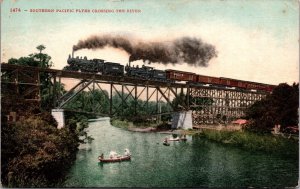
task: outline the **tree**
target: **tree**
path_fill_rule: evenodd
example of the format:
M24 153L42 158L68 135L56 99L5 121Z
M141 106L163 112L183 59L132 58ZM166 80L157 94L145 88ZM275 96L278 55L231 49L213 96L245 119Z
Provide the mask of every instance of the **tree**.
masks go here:
M49 87L50 88L45 88L41 89L41 95L42 99L41 106L44 110L51 110L49 109L53 108L53 102L55 97L52 91L50 90L56 90L58 93L58 91L63 94L66 92L64 84L60 83L56 83L54 86L54 84Z
M39 51L40 49L40 55L43 49L44 50L46 47L44 45L40 45L36 47Z
M8 60L8 64L14 64L26 66L32 66L37 67L48 68L52 67L53 64L51 60L51 56L50 56L47 54L42 53L43 50L47 48L43 45L40 45L36 47L39 51L39 53L37 53L29 54L28 57L20 57L19 59L13 58L12 58Z
M55 126L55 122L49 113L45 113L37 116L30 116L13 124L7 125L2 125L1 140L1 151L2 155L1 162L1 179L2 183L9 187L56 187L60 185L59 181L63 181L64 176L66 172L70 167L76 156L79 138L77 137L76 133L67 128L57 129Z
M172 104L175 110L175 111L179 111L183 109L184 108L180 105L185 102L186 102L187 97L182 91L179 95L172 100Z
M270 95L260 101L255 102L253 105L246 110L246 118L251 120L251 125L250 123L248 129L257 131L262 132L269 132L275 125L280 124L283 130L289 126L294 126L298 125L298 118L299 96L299 84L295 84L295 83L291 86L285 83L282 83L277 86Z

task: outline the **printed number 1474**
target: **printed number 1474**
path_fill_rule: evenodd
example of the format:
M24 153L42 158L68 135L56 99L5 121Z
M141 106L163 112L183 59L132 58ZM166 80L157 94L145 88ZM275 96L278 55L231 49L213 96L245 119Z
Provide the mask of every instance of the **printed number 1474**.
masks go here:
M19 8L12 8L11 7L10 12L21 12L21 9Z

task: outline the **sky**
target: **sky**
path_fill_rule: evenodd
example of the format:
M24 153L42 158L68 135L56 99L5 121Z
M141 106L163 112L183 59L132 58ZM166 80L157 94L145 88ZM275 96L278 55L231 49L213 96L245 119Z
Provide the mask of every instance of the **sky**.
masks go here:
M55 69L61 69L67 65L68 55L72 53L72 48L79 40L83 40L93 35L102 36L106 34L128 36L139 39L145 42L167 42L184 36L200 39L204 42L215 46L218 56L210 60L207 67L191 66L184 62L176 64L166 64L153 63L149 65L158 69L173 69L193 72L199 74L218 77L225 77L271 84L299 82L299 6L297 0L176 0L66 0L0 0L1 4L1 62L6 62L11 58L17 58L28 55L37 51L36 47L42 43L46 48L44 52L51 56ZM86 56L90 59L99 58L112 62L117 62L124 65L128 64L129 54L122 50L109 47L103 49L91 50L84 49L75 52L75 56ZM31 12L30 9L49 9L55 12ZM109 10L115 12L93 13L93 10ZM70 8L74 12L56 12ZM133 65L142 65L143 61L135 61ZM131 9L137 10L137 12L126 12ZM85 12L81 9L89 10L91 12ZM15 7L18 12L12 12ZM125 12L116 12L123 9Z

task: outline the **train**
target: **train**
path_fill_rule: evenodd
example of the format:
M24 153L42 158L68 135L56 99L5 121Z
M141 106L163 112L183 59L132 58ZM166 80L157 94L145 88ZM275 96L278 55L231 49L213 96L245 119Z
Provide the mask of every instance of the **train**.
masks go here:
M272 85L254 82L240 80L222 77L216 77L201 75L190 72L169 69L165 70L159 70L152 67L147 66L143 65L141 67L137 66L131 66L130 62L125 66L121 64L112 62L107 62L102 59L92 59L88 60L86 56L83 58L77 56L75 59L72 52L72 57L70 54L67 61L68 65L63 68L63 70L81 72L85 72L97 74L117 76L125 76L157 81L166 82L180 82L184 81L195 85L207 85L219 87L226 87L247 90L263 91L272 92L276 85Z

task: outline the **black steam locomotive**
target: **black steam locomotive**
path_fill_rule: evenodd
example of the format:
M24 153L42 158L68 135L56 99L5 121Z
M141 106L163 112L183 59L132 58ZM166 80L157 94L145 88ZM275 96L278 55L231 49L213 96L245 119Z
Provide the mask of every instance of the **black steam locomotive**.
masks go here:
M64 67L63 70L72 71L76 71L94 73L99 73L105 75L123 75L124 73L124 66L117 63L110 62L106 62L102 59L96 59L88 60L86 56L84 58L80 58L78 57L74 58L69 55L67 62L69 65Z
M124 65L122 65L118 63L109 62L105 62L105 60L101 59L94 59L88 60L86 56L84 58L80 57L79 59L78 55L75 59L73 56L69 55L69 57L67 61L68 65L63 68L63 70L70 71L86 72L91 73L106 75L121 76L126 75L130 77L134 77L153 80L164 81L168 81L167 78L166 72L162 70L158 70L151 67L145 66L139 67L138 65L135 67L127 64L124 70Z

